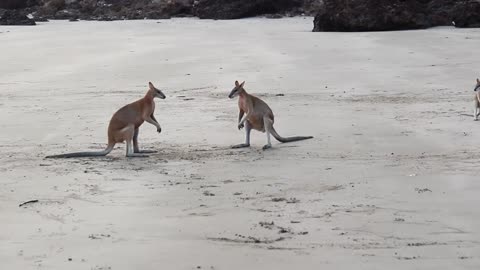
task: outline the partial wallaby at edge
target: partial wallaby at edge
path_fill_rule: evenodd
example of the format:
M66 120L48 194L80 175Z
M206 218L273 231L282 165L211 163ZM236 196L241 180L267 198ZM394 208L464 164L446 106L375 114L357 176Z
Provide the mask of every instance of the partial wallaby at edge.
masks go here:
M153 125L157 128L157 132L161 133L161 128L154 116L155 105L154 98L158 98L165 99L166 97L160 89L155 88L153 84L149 81L149 88L144 97L123 107L113 114L108 127L108 144L105 150L96 152L79 152L48 156L45 158L62 158L85 157L105 156L112 151L116 143L118 143L126 141L126 157L146 157L145 153L153 153L156 151L140 151L138 145L138 140L139 128L145 121Z
M265 150L272 147L271 145L270 134L272 134L278 141L283 143L304 140L313 138L313 136L306 136L284 137L280 136L273 127L274 121L274 116L270 107L262 100L252 95L248 94L243 87L245 82L240 83L235 80L235 87L230 91L229 98L239 97L238 102L239 109L238 126L239 130L245 127L246 135L246 143L233 146L232 148L242 148L250 146L250 133L252 129L267 133L267 144L262 148Z
M476 85L474 89L475 94L474 99L474 120L477 121L480 114L480 79L477 78L476 83Z

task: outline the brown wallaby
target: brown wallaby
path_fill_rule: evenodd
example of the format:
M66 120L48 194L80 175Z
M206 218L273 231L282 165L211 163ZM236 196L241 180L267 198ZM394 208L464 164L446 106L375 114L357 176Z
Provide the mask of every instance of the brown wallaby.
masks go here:
M245 127L246 135L246 143L233 146L232 148L242 148L250 146L250 136L251 128L262 132L266 132L267 136L267 144L262 148L265 150L271 147L270 134L272 134L278 141L284 143L314 138L310 136L281 137L276 131L273 126L274 122L274 116L270 107L262 100L252 95L248 94L243 87L245 82L240 83L235 80L235 86L230 93L229 98L239 97L238 104L239 108L238 127L239 130Z
M477 121L480 114L480 81L477 77L476 84L476 85L474 89L475 94L474 99L474 120Z
M138 138L139 128L143 123L145 121L157 127L157 132L161 133L161 127L153 115L155 108L154 98L158 97L165 100L166 96L159 89L155 88L151 82L149 82L149 89L144 97L119 109L111 118L108 128L108 144L105 150L97 152L80 152L63 154L59 155L48 156L45 158L63 158L84 157L105 156L112 151L116 143L126 141L126 157L148 157L143 153L153 153L156 151L140 151L138 145Z

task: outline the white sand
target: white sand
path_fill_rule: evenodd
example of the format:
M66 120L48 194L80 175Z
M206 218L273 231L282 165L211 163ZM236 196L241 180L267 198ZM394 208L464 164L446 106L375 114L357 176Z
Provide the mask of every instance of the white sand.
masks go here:
M177 19L164 21L92 22L48 22L35 27L0 27L0 177L0 269L12 269L238 269L480 269L480 124L471 118L474 79L480 75L480 30L447 28L387 33L311 33L312 17L275 20L255 19L229 21L201 21L193 19ZM148 80L153 82L167 94L167 100L157 100L156 116L165 131L159 135L151 124L142 125L140 136L141 147L160 151L146 159L126 159L124 145L119 145L109 157L94 159L44 160L45 155L70 151L104 149L108 122L114 110L144 95ZM252 149L230 150L228 146L243 142L244 133L236 129L237 102L226 98L235 79L246 80L246 89L267 101L276 114L276 127L281 135L313 135L316 139L289 144L274 143L274 150L262 152L265 135L252 132ZM40 201L23 207L17 205L33 198ZM275 222L262 227L259 222Z

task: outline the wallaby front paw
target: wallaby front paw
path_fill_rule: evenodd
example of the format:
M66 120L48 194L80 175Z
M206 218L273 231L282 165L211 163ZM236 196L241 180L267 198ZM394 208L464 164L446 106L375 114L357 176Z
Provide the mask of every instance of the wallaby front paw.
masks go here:
M161 133L162 129L159 127L158 129L157 127L157 132L160 133Z
M238 124L238 128L240 131L243 127L244 129L244 124Z

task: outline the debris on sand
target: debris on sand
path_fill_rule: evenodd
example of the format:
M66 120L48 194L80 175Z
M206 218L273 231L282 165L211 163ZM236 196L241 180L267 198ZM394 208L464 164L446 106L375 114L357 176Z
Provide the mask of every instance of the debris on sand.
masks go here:
M88 238L92 239L93 240L106 238L110 238L112 236L109 234L90 234Z
M204 191L203 194L205 196L215 196L215 194L210 192L211 191Z
M420 194L426 192L432 192L430 189L426 188L421 189L419 188L415 188L415 191Z
M39 202L39 200L31 200L29 201L24 202L20 204L19 203L19 207L25 206L25 205Z
M259 222L259 225L264 228L271 229L275 226L274 222L273 221L271 222Z
M214 241L230 242L233 243L256 244L269 244L285 240L285 239L286 238L282 237L271 239L266 238L262 239L256 237L250 236L245 236L237 234L235 236L238 238L217 237L210 237L206 239Z
M295 198L291 198L287 200L286 199L286 203L298 203L301 201Z

